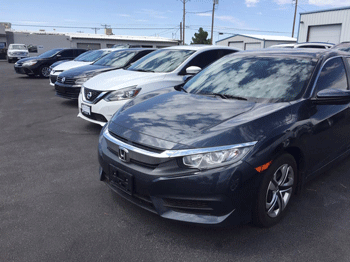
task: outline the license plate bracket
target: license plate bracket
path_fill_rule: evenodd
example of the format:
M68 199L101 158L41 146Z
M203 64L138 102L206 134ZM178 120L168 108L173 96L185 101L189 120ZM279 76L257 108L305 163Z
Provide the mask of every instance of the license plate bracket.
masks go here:
M90 117L91 113L91 106L85 105L86 104L81 104L81 112L86 115L89 115Z
M131 174L127 173L116 167L112 165L110 165L109 168L109 182L114 186L126 193L130 195L134 194L133 193L133 177Z

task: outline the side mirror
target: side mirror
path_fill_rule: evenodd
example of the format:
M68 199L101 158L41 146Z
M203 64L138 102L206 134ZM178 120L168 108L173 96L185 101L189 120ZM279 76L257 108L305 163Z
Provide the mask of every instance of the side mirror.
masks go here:
M313 103L321 105L322 105L345 104L350 103L350 91L348 90L333 89L329 88L331 89L325 89L318 92L316 98L311 99Z
M200 67L196 66L191 66L187 68L186 69L186 74L193 75L194 75L201 71L202 69Z

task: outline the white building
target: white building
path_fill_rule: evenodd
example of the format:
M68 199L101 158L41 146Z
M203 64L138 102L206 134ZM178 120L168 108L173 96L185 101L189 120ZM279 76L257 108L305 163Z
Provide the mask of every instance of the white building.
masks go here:
M308 12L300 13L300 19L298 37L298 42L325 42L337 44L341 42L350 41L350 7L345 7L341 8L337 8L312 12Z
M113 35L95 34L73 33L67 33L47 32L43 31L35 32L22 31L6 30L6 38L7 46L12 43L21 43L33 48L28 50L37 50L37 52L31 54L31 56L40 54L54 48L83 48L92 49L109 48L116 44L127 44L139 47L161 48L170 46L179 45L180 41L178 40L161 37L141 36L123 36ZM1 36L1 30L0 32L0 38Z
M257 49L267 48L273 45L279 44L283 44L296 43L297 38L288 37L284 36L262 35L239 34L234 35L218 41L216 41L216 45L230 46L244 50L248 50Z

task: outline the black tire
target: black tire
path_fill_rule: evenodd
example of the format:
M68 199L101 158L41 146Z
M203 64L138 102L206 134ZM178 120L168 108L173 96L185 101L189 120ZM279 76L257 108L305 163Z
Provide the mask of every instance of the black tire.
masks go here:
M47 78L49 77L50 73L49 66L45 65L44 65L40 67L39 73L40 77Z
M285 214L290 205L288 205L294 194L297 182L298 172L296 162L292 155L285 153L275 159L265 173L260 185L255 204L253 208L253 223L258 226L263 227L271 227L279 222Z
M8 58L7 60L9 64L10 62L11 64L12 60Z

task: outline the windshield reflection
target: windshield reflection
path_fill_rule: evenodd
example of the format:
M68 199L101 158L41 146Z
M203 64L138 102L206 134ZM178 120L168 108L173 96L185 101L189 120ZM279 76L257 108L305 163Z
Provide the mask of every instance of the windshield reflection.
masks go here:
M294 100L301 94L307 83L315 64L311 59L305 58L267 57L234 57L230 56L220 60L201 72L187 83L184 87L189 93L204 94L210 94L215 93L245 98L264 99L282 102Z
M128 69L129 70L147 72L170 72L174 70L185 61L188 57L195 52L191 50L158 50L150 54L139 60Z

